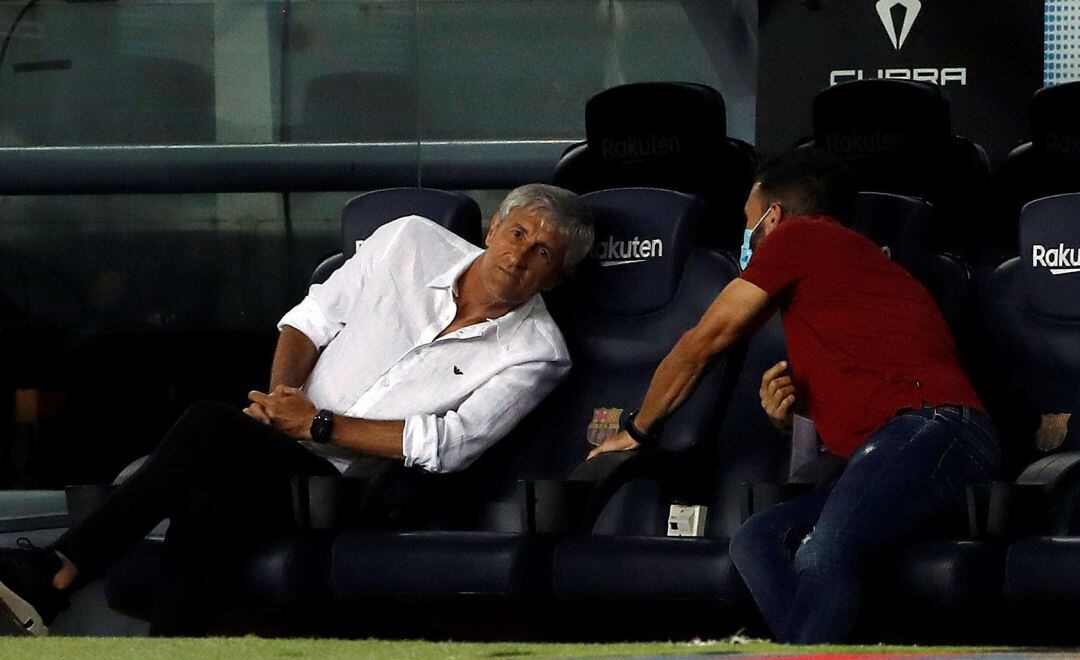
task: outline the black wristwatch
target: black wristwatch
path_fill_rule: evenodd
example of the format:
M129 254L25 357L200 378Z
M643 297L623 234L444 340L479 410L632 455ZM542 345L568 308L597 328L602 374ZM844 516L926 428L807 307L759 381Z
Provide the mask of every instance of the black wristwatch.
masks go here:
M329 442L333 426L333 412L327 409L323 409L314 417L310 429L310 433L313 441L322 444Z
M652 432L646 433L641 430L633 423L640 410L635 410L628 415L623 423L622 430L643 447L650 448L655 446L659 440L659 432L654 428Z

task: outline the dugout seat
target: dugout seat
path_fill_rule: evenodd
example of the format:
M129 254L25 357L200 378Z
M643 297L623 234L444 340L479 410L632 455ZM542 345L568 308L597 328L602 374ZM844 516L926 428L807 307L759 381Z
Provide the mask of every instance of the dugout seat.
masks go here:
M516 604L542 597L548 591L552 539L564 531L591 524L618 485L639 474L652 474L689 456L702 439L716 432L741 365L741 351L733 349L705 375L697 391L667 423L657 450L606 455L582 465L591 437L607 432L641 399L653 371L683 332L695 322L738 270L731 258L696 246L703 208L693 196L662 190L626 189L593 193L583 197L597 219L597 247L568 285L549 293L548 304L567 341L574 363L570 376L510 434L458 477L468 482L468 509L449 518L434 517L422 529L372 530L343 528L317 508L327 500L308 499L306 518L328 521L320 528L262 546L244 568L245 595L253 602L310 611L321 608L354 610L377 603L435 603L488 601ZM147 602L146 577L153 574L153 557L147 552L113 568L109 578L110 605L136 611L133 601Z
M424 531L401 534L357 531L342 533L334 543L330 569L330 585L337 600L357 604L373 597L416 598L517 597L547 593L552 536L577 527L590 526L619 485L637 474L656 472L689 456L698 444L718 428L741 364L741 352L735 349L706 374L696 394L666 423L659 447L655 451L609 454L583 464L591 439L608 432L641 400L654 369L684 331L698 319L719 291L737 274L737 267L729 258L695 246L702 204L691 196L663 190L623 189L593 193L583 197L598 221L596 247L570 283L548 296L549 306L566 339L574 362L570 376L517 429L470 468L474 481L486 483L486 504L477 507L470 531ZM390 539L397 551L374 562L369 556ZM520 500L524 486L528 515L522 518Z
M1080 192L1080 81L1040 89L1033 97L1030 113L1030 140L1020 144L1011 150L1006 160L995 176L994 195L995 201L995 242L1005 254L1012 256L1017 253L1017 227L1021 209L1027 202L1051 195Z
M758 159L754 149L744 142L727 136L726 106L723 97L713 88L697 83L649 82L622 85L601 92L590 99L585 108L586 140L568 148L556 166L553 178L554 184L582 193L612 188L642 186L674 190L698 196L706 203L706 216L701 237L705 245L735 250L741 242L745 222L742 210L753 181Z
M481 212L476 202L464 194L424 188L392 188L365 193L350 200L343 209L341 228L342 251L326 257L316 268L310 278L309 285L323 282L349 258L355 254L357 247L382 225L406 215L419 215L429 219L476 245L481 246L482 236Z
M919 198L888 193L862 192L856 196L855 210L850 227L874 241L889 258L901 265L928 290L937 303L952 332L966 364L971 362L974 347L975 299L974 273L966 260L952 253L941 250L935 237L941 229L942 221L939 212L932 204Z
M746 615L754 606L728 558L727 541L751 510L758 510L791 492L807 488L811 474L799 473L793 488L765 487L746 488L746 484L775 483L788 477L789 438L774 429L760 407L758 391L764 371L787 356L783 328L778 315L769 321L750 342L744 366L719 433L698 450L699 471L685 470L680 489L656 479L641 479L627 485L610 501L588 534L571 535L556 545L553 568L553 591L565 613L564 629L586 620L590 611L618 611L631 628L659 621L672 630L682 623L700 623L702 612L714 619L703 628L711 634L728 634L739 626L755 622ZM937 222L935 207L920 199L883 193L860 193L850 227L869 237L931 291L949 322L959 327L971 322L971 272L961 259L934 251L931 237ZM967 576L988 564L1000 567L1002 550L974 542L954 546L943 542L923 544L902 550L877 579L894 596L906 597L926 611L933 602L957 612L979 601L993 585L968 583ZM679 503L708 506L704 535L694 538L667 538L668 506ZM819 477L835 473L836 461L822 463Z
M989 159L981 147L967 139L952 134L949 106L940 87L929 83L898 80L863 80L839 84L819 92L813 103L813 140L807 143L840 156L850 165L860 190L901 194L926 199L939 208L945 221L935 238L947 247L963 249L965 253L977 251L981 217L980 202L986 191L989 175Z

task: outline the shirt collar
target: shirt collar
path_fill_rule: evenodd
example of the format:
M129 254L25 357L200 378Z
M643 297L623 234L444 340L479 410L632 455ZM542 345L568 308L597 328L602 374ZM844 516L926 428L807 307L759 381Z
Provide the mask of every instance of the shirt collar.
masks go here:
M513 339L524 320L530 317L540 298L540 294L536 294L509 312L495 319L487 319L494 324L497 339L504 350L508 350ZM458 293L457 282L460 277L465 271L480 255L476 254L468 254L452 265L445 271L437 275L428 282L428 288L448 290L456 297Z
M479 257L482 252L465 254L462 258L455 262L446 270L432 278L428 283L428 288L446 289L450 289L456 296L457 292L457 281L467 268Z

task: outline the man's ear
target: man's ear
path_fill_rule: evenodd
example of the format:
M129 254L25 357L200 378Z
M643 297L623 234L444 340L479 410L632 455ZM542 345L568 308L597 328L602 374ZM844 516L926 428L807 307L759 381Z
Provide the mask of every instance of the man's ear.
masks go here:
M497 212L493 215L484 243L485 247L489 247L495 232L502 219Z
M784 219L785 215L783 207L779 204L774 203L772 206L773 210L766 219L766 224L770 226L767 228L771 231Z

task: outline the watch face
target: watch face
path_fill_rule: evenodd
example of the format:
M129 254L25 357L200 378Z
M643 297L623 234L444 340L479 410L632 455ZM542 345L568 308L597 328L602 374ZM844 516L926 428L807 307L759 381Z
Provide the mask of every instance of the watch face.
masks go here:
M318 413L313 420L311 428L311 433L312 437L315 442L323 443L328 442L332 426L333 417L331 411L323 410Z

